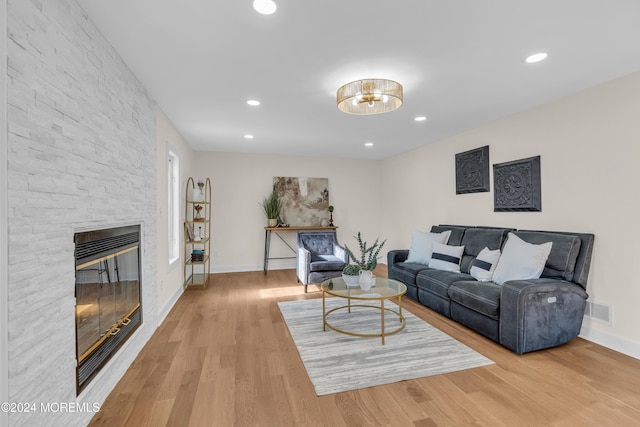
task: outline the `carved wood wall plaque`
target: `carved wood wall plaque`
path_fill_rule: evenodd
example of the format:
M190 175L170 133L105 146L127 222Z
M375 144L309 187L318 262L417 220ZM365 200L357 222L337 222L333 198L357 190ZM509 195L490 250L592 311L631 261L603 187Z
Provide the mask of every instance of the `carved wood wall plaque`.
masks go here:
M541 187L540 156L539 156L503 163L493 165L494 181L494 212L500 212L525 211L541 211Z
M490 192L489 171L489 146L485 146L479 148L456 154L455 156L456 168L456 194L461 194L479 192Z

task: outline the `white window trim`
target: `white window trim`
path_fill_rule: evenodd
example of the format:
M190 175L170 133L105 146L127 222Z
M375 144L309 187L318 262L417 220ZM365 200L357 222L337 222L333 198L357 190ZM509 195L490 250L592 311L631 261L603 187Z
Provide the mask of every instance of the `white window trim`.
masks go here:
M180 259L180 193L179 189L180 179L180 160L178 154L173 150L169 148L167 152L167 258L170 267L176 264Z

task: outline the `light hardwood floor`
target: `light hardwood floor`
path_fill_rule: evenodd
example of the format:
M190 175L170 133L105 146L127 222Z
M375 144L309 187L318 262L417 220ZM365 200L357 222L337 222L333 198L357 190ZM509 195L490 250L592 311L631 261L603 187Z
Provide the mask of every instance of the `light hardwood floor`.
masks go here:
M494 365L453 373L320 397L316 396L277 305L279 301L322 297L316 286L311 286L305 296L293 270L269 271L267 277L261 272L214 274L206 290L187 290L107 399L90 424L94 426L352 426L640 426L640 361L578 338L558 348L522 355L517 355L472 331L408 299L403 300L405 309L493 360ZM381 266L378 275L386 275L385 266Z

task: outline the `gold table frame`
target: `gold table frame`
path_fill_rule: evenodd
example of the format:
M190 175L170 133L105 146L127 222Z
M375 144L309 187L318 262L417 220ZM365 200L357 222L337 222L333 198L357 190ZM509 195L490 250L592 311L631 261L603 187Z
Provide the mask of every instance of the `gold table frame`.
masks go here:
M322 291L323 331L327 331L327 328L346 335L361 337L381 337L382 346L385 344L385 337L398 333L406 327L406 320L402 314L402 296L406 293L407 287L400 282L391 279L381 278L376 278L376 286L367 291L362 290L358 287L351 287L347 285L342 278L332 278L321 283L320 287ZM336 327L328 322L328 316L335 311L346 309L350 313L352 307L370 308L379 310L381 314L381 330L379 334L375 333L368 334L351 332ZM389 332L385 332L385 312L389 312L396 315L401 323L399 327ZM327 311L326 306L326 294L347 300L347 304L333 308ZM384 304L385 300L391 300L397 298L398 311L389 308L385 308ZM380 306L365 304L352 304L352 300L359 301L380 301Z

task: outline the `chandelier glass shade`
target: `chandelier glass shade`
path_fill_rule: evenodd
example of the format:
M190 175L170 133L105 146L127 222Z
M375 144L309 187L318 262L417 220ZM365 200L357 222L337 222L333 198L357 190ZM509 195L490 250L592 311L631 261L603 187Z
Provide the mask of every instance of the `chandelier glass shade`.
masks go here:
M403 88L399 83L392 80L380 79L365 79L351 82L344 85L337 90L337 105L338 109L348 114L363 115L368 115L384 113L392 111L400 107L403 101Z

